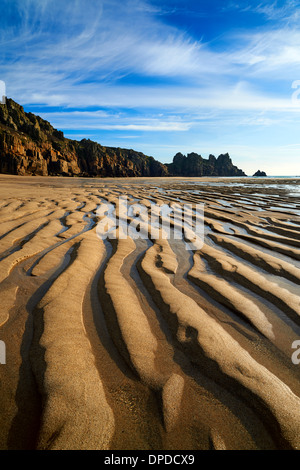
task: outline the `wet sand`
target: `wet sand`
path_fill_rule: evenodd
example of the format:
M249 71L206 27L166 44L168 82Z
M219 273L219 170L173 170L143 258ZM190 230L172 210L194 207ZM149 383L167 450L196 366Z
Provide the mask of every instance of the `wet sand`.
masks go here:
M300 449L300 366L292 362L292 343L300 338L300 179L224 178L172 178L96 179L0 176L0 340L6 343L6 364L0 364L0 449L108 449L112 450L285 449ZM100 239L97 235L97 223L103 220L98 208L106 202L118 206L119 196L127 196L129 205L139 202L149 208L151 204L205 204L204 244L200 250L186 250L185 240L158 238L135 239L122 237L118 230L116 239ZM127 224L133 222L129 214Z

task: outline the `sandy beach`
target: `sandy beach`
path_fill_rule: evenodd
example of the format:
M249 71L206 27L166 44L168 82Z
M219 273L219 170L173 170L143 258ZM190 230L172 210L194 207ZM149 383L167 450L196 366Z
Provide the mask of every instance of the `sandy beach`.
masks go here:
M300 338L300 179L210 178L153 178L91 179L51 177L24 177L0 175L0 340L6 344L6 363L0 365L0 449L198 450L203 449L300 449L300 365L292 361L293 343ZM120 196L127 197L129 206L138 203L149 209L152 204L205 204L204 244L200 250L186 250L185 240L162 238L128 238L100 239L96 226L101 220L99 209L105 202L117 207Z

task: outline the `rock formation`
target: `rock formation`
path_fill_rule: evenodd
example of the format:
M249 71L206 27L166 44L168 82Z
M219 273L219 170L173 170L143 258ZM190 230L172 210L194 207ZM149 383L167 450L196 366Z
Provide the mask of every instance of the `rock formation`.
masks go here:
M217 158L212 155L206 160L196 153L192 153L185 156L180 153L176 154L171 164L163 164L151 157L130 149L105 147L88 139L77 141L65 138L62 131L57 130L48 122L32 113L25 112L23 108L11 99L7 99L5 104L0 105L0 173L23 175L104 177L171 176L245 176L244 172L233 165L228 153Z
M85 176L115 177L138 176L167 176L167 168L161 163L143 153L125 149L104 147L98 143L85 139L78 141L65 138L62 132L53 128L50 123L31 113L26 113L22 107L11 99L7 99L6 104L0 106L0 172L5 173L23 175L40 175Z
M265 177L268 175L263 171L258 170L253 176L254 177Z
M203 157L195 153L191 153L186 156L178 152L173 159L173 163L169 164L166 164L170 175L179 176L246 176L244 172L233 165L232 161L228 153L219 155L218 158L210 154L208 159L201 158Z

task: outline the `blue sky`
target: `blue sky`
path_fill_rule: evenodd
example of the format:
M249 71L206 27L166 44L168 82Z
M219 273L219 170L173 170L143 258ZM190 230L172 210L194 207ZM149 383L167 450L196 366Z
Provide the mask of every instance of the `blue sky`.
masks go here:
M66 137L76 139L89 138L107 146L131 148L153 156L163 162L170 162L177 152L187 153L194 151L207 158L210 153L217 155L229 152L234 162L248 174L253 174L258 168L272 175L300 175L300 28L300 0L263 1L233 0L187 1L177 0L0 0L1 8L0 39L0 80L5 81L7 95L24 106L25 110L39 114L57 128L63 130Z

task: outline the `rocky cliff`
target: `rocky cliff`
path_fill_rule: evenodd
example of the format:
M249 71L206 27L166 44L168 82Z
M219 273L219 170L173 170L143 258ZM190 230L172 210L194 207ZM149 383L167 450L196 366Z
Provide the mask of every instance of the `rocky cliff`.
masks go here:
M95 142L85 139L78 141L65 138L62 132L53 128L50 123L35 115L24 111L23 107L18 104L11 99L7 99L5 104L0 105L0 173L23 175L52 175L102 177L171 176L245 176L244 172L233 165L228 154L220 155L217 159L211 154L207 160L194 152L185 156L179 153L174 157L172 164L163 164L151 157L133 150L109 147L105 147Z
M218 158L210 154L208 159L201 158L203 157L195 153L191 153L186 156L178 152L173 159L172 164L166 164L170 175L179 176L188 176L186 177L195 176L246 176L244 172L235 166L234 166L228 153L219 155Z
M167 169L164 165L153 158L136 151L118 148L104 147L98 143L84 139L79 142L65 138L62 132L53 128L50 123L31 113L26 113L22 107L11 99L7 99L6 104L0 106L0 172L5 173L23 175L45 175L118 177L135 176L167 176Z

